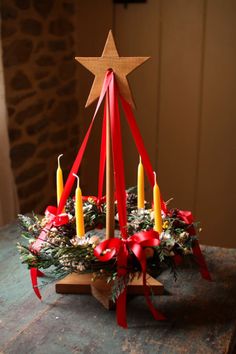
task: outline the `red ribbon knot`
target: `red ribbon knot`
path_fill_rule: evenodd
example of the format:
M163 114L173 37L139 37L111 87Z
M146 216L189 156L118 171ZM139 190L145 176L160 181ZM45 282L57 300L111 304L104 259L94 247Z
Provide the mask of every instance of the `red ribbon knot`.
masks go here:
M124 238L112 238L104 241L99 244L94 250L94 254L100 261L105 262L110 261L113 257L117 256L117 267L118 277L126 276L127 272L127 268L128 258L131 252L135 255L139 262L142 270L143 278L143 282L144 294L149 308L153 315L156 320L164 320L165 318L162 314L158 313L154 307L150 299L149 294L150 292L146 282L146 275L147 269L146 258L144 250L145 247L152 247L160 245L159 235L156 231L152 230L148 231L142 231L135 234L126 239ZM119 296L117 300L117 320L118 324L127 329L126 310L126 297L127 287L123 291Z

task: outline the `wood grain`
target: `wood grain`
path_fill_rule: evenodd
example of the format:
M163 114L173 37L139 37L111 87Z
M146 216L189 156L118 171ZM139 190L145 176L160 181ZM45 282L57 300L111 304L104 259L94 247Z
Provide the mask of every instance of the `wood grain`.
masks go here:
M136 69L146 61L150 58L148 57L131 57L119 56L113 36L111 29L108 34L107 38L101 57L75 57L76 60L87 69L92 72L95 76L89 95L88 99L86 103L86 108L97 99L100 97L101 91L106 72L110 69L115 73L116 80L120 93L127 102L134 108L134 102L130 88L127 79L127 75Z

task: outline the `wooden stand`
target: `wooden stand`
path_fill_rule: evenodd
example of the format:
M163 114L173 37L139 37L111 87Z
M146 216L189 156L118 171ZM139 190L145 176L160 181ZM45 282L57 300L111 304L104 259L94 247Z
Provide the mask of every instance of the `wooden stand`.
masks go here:
M90 273L85 274L71 273L64 278L58 281L55 286L56 290L57 293L68 294L91 294L91 282L92 274Z
M99 279L94 282L92 280L92 273L86 274L71 273L63 279L58 281L56 284L56 292L64 294L92 294L106 309L111 310L115 309L115 305L111 298L111 284L107 284L105 280ZM127 287L127 293L131 295L143 295L143 287L142 276L140 277L136 276L133 280ZM162 295L164 292L164 288L162 284L151 276L147 274L147 284L151 287L153 295Z
M91 288L92 294L107 310L111 310L115 309L115 304L111 299L111 290L112 284L107 284L105 280L98 280L91 284ZM139 277L138 276L134 278L132 282L128 284L127 289L127 294L130 295L144 295L143 288L143 284L142 277L143 276ZM147 275L147 282L150 287L151 285L152 293L155 295L163 295L164 291L164 288L162 284L158 281L149 275Z

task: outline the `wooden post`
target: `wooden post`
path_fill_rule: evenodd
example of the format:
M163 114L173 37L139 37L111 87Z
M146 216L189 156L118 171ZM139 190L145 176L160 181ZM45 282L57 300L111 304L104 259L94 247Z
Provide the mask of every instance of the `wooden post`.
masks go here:
M114 176L112 147L111 136L110 112L109 101L109 93L107 90L106 97L106 239L113 238L114 236L114 222L115 224L114 217Z

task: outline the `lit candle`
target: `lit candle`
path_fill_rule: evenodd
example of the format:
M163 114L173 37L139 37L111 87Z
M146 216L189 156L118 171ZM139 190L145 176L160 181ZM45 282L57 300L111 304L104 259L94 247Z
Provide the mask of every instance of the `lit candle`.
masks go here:
M138 167L137 185L138 203L138 209L143 209L144 207L144 199L145 201L144 192L144 170L141 158L140 156L140 159Z
M157 186L156 178L156 174L154 171L154 181L153 194L154 212L154 230L158 232L160 234L162 231L162 224L161 209L161 205L160 190L158 184Z
M59 205L59 204L64 187L63 180L63 173L60 164L60 159L63 155L64 154L60 154L58 157L58 167L56 173L56 179L57 195L57 205Z
M79 178L76 174L72 174L77 178L77 187L75 193L75 208L76 226L76 232L77 236L81 238L84 237L85 232L84 227L83 205L82 198L82 194L81 189L79 183Z

